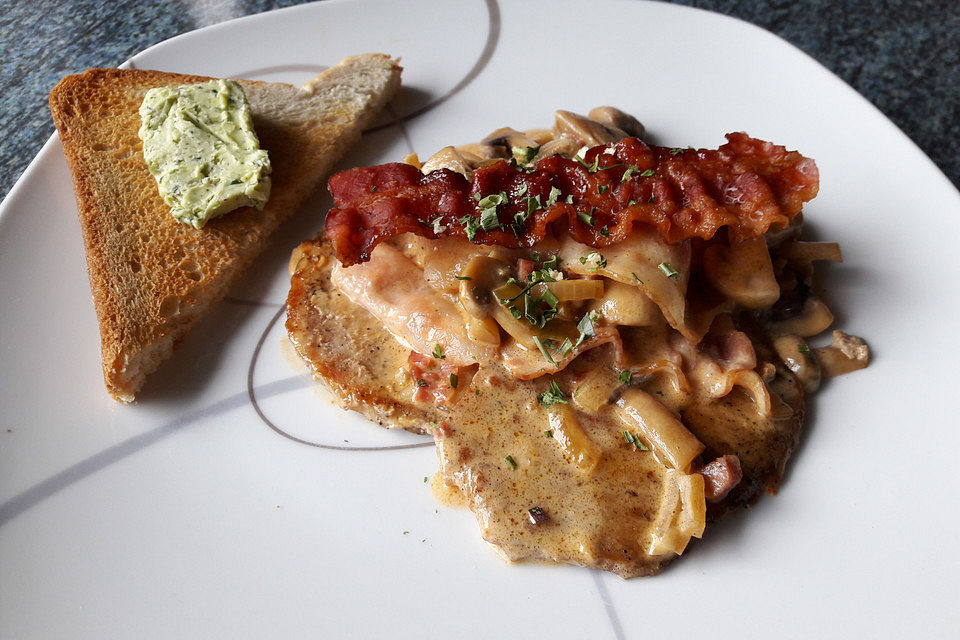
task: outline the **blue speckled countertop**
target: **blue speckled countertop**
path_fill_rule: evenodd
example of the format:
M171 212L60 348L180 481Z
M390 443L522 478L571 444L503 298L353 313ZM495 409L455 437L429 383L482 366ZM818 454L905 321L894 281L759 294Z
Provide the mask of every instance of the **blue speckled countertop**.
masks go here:
M823 63L881 109L917 143L960 188L960 17L960 0L676 0L682 3L742 18L778 34ZM54 129L47 106L47 93L63 76L93 67L113 67L149 46L180 33L228 19L295 4L298 0L0 0L0 88L0 130L6 143L0 146L0 197L4 197Z

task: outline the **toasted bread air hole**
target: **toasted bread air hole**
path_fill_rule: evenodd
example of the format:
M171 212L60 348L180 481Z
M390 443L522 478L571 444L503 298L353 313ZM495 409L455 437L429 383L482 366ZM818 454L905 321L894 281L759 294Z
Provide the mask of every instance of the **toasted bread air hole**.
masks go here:
M161 301L158 312L160 316L163 320L169 320L174 318L179 315L181 300L179 296L166 296Z
M180 262L179 266L186 276L192 280L196 281L200 281L203 277L198 265L194 260L187 258Z

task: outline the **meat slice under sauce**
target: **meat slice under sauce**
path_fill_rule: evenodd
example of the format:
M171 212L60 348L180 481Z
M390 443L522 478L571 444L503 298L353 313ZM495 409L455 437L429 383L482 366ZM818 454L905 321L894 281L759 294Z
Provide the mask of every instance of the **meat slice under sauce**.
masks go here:
M411 362L422 363L430 356L414 356L370 313L332 285L330 247L321 238L301 245L291 262L292 280L287 325L291 341L321 381L326 382L348 407L362 412L386 426L421 430L427 425L444 425L430 429L436 441L441 479L461 494L477 518L483 537L504 557L511 560L537 559L599 568L629 577L654 574L676 555L655 546L656 531L674 533L684 507L671 483L677 478L700 477L687 470L669 469L642 440L631 441L613 416L613 403L624 386L620 378L625 363L639 374L628 384L661 401L706 448L695 468L719 456L735 456L741 461L743 480L720 502L706 505L708 519L717 517L733 506L751 502L762 489L775 490L787 458L799 435L803 390L782 366L769 384L772 409L765 417L749 394L736 387L721 400L697 399L685 377L696 376L702 367L692 367L660 334L669 328L632 328L623 334L632 345L630 362L624 363L613 344L603 344L581 355L569 367L534 380L517 380L497 361L481 365L476 374L462 376L453 402L416 401ZM546 408L537 398L554 384L567 395L586 391L589 378L591 398L567 397L568 403ZM415 263L387 245L381 248L395 268L418 269ZM562 434L555 426L557 409L573 416L575 425ZM435 295L438 289L416 286L418 294ZM436 365L454 367L454 360L442 359ZM360 268L377 265L375 259Z
M474 383L479 393L466 393L448 417L448 427L435 433L442 480L458 488L477 518L483 538L510 561L537 559L600 568L627 578L654 574L675 556L671 553L657 554L650 544L660 510L666 508L666 484L673 471L657 459L654 452L628 442L613 416L610 402L593 412L576 410L575 418L583 434L597 451L597 461L593 467L578 465L551 428L550 409L537 402L537 395L550 388L545 380L512 380L482 368ZM735 390L724 400L723 411L711 411L713 401L691 401L683 415L684 424L709 446L705 461L721 455L744 458L742 473L746 481L738 484L739 478L726 478L729 500L741 505L753 501L761 489L775 489L785 460L800 433L800 390L785 382L793 406L788 411L786 401L770 418L758 414L749 395ZM571 370L551 376L561 390L573 390L578 372ZM616 372L609 354L600 349L590 355L592 369L605 367ZM656 397L666 381L652 379L641 386ZM708 505L708 517L716 518L727 510L726 503ZM492 375L500 381L496 387L482 383Z

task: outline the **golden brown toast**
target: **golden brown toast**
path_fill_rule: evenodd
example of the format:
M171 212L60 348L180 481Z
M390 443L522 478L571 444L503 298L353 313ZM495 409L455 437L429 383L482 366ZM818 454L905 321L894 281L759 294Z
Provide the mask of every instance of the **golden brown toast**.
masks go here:
M157 87L203 82L211 78L142 70L96 69L64 78L50 93L50 107L73 178L86 253L89 278L100 327L103 372L108 391L116 400L131 401L146 379L199 318L229 290L244 268L260 253L274 228L298 209L321 184L343 153L359 138L362 130L399 88L401 68L394 60L382 53L350 56L298 89L290 85L240 80L248 99L261 147L268 150L273 168L271 197L262 211L244 207L212 221L201 230L175 221L143 159L138 109L147 90Z

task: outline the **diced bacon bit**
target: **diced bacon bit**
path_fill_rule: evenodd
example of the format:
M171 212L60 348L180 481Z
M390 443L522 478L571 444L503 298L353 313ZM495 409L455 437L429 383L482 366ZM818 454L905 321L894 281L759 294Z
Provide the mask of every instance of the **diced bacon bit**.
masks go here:
M728 495L731 490L738 485L742 478L742 472L739 457L732 455L725 455L715 459L698 471L704 478L704 489L706 500L713 502L718 502Z
M522 281L526 281L528 276L536 269L536 263L528 259L522 258L518 260L517 269L518 279Z
M731 327L723 327L718 330L715 325L705 337L701 347L725 370L729 371L736 370L747 370L754 369L757 364L756 354L751 339L744 333Z
M410 366L410 373L415 385L413 401L421 403L430 402L440 405L449 404L455 397L457 390L450 385L450 374L456 375L458 380L457 388L460 387L460 379L466 367L449 364L444 364L434 358L411 351L408 361Z
M326 232L342 265L348 266L368 260L374 247L383 240L408 231L427 238L468 236L464 218L479 219L478 199L491 194L506 193L509 201L497 207L498 226L470 230L474 243L518 248L535 246L556 227L567 231L575 240L599 248L628 239L635 224L655 227L666 241L675 244L694 237L709 239L725 226L734 240L760 237L773 225L785 227L818 192L819 178L815 162L794 151L739 133L730 133L725 144L715 150L675 149L648 145L635 137L588 149L583 162L557 155L546 157L530 171L501 161L474 170L472 180L444 168L424 175L414 166L396 163L347 170L332 176L328 185L336 206L327 215ZM562 197L546 207L552 189L559 189ZM434 233L436 220L444 232ZM539 200L543 209L530 205Z

